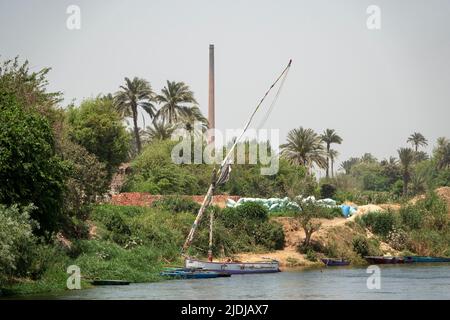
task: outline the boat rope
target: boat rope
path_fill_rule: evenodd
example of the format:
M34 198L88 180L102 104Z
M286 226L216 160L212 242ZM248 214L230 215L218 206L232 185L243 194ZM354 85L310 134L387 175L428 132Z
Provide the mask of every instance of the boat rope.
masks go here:
M270 92L285 74L286 76L288 71L289 70L292 63L291 59L288 64L282 72L265 93L264 95L259 102L251 115L242 132L238 138L237 138L232 146L229 151L227 155L222 162L221 166L219 170L221 170L227 163L237 144L238 144L250 125L255 115L266 98ZM270 106L273 108L274 103ZM279 92L280 92L281 87L280 85ZM276 98L278 97L277 95Z
M227 180L226 174L229 174L231 162L230 160L231 156L234 152L234 149L249 127L255 115L270 92L282 78L283 79L282 84L286 78L287 73L292 63L291 59L288 64L282 72L276 79L265 93L255 108L246 124L245 125L243 130L239 137L234 142L234 143L223 160L217 172L214 172L213 178L214 180L211 184L204 198L195 220L181 250L181 254L184 256L186 251L192 243L195 232L206 209L211 202L215 188L219 184ZM281 88L279 88L275 98L277 99ZM270 108L273 108L274 103L273 101ZM212 244L212 238L210 242Z
M289 67L284 73L284 74L275 96L270 105L267 112L266 112L265 116L260 123L257 128L258 130L262 128L268 119L277 101L283 87L289 71Z

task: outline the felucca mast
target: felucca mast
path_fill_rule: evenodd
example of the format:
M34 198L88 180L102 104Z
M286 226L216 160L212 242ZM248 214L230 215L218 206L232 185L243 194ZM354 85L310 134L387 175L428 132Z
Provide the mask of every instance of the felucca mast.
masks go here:
M236 139L234 143L223 160L219 169L213 172L212 181L204 198L201 206L196 217L184 244L182 248L182 254L184 254L191 244L196 230L205 211L210 204L211 203L215 188L226 181L230 171L231 161L231 157L234 153L235 148L249 127L255 115L273 87L278 83L280 79L284 77L281 85L282 86L287 75L292 62L291 59L288 64L272 85L271 85L257 105L246 124L240 136ZM212 261L212 239L213 217L213 213L211 213L210 222L209 248L208 253L208 259ZM280 92L281 87L279 89Z

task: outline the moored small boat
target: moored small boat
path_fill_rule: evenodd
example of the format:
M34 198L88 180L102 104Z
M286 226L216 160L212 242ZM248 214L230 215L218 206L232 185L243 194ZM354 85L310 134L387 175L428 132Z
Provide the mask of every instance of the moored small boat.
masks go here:
M435 263L450 262L450 258L444 257L440 257L422 256L405 256L404 259L405 263Z
M223 277L228 277L231 275L225 273L208 271L200 270L195 270L183 268L180 268L182 269L161 272L160 275L171 278L182 279L203 279Z
M324 258L320 260L327 266L346 266L350 264L350 262L343 259L338 259Z
M364 258L371 264L402 264L406 261L404 261L404 257L392 256L365 256Z
M130 281L118 280L92 280L91 283L92 285L101 286L110 285L108 286L117 285L129 285L130 283Z
M188 268L201 269L203 270L221 272L231 274L240 274L263 273L271 273L280 272L279 266L279 262L275 260L256 262L214 262L204 261L193 259L186 258L185 263L185 267Z

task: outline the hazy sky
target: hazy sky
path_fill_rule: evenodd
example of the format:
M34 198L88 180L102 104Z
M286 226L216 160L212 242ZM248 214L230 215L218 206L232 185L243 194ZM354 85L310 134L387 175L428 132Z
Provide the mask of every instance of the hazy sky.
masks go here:
M349 0L269 1L195 1L137 1L91 0L87 1L37 0L0 0L0 54L2 59L18 56L29 59L34 71L46 66L53 67L50 76L50 89L63 91L68 104L74 98L78 103L85 97L116 91L126 75L147 78L158 92L167 80L183 81L190 85L205 115L207 110L208 74L208 45L214 42L216 50L216 126L221 129L241 127L266 89L291 58L293 63L289 76L274 111L266 123L268 128L280 128L282 140L289 129L302 126L321 131L326 128L334 128L344 139L343 145L335 147L341 154L339 161L368 152L380 158L396 154L396 148L406 145L406 138L414 131L421 131L433 144L438 136L450 136L450 1ZM67 7L72 4L81 7L81 30L70 30L66 28ZM366 25L368 5L378 5L381 9L381 30L369 30Z

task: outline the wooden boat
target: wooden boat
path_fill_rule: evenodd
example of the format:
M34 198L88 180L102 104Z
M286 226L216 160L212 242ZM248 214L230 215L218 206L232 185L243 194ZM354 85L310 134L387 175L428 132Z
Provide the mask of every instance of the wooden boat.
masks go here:
M130 281L118 280L92 280L91 283L92 285L101 286L110 285L108 286L117 285L129 285L130 283Z
M159 274L165 277L181 279L205 279L212 278L225 277L229 277L230 275L231 274L218 272L200 270L184 269L180 269L182 270L164 271Z
M371 264L403 264L404 262L404 257L388 256L365 256L364 258Z
M324 258L320 260L327 266L346 266L350 264L350 262L343 259L338 259Z
M404 259L404 263L435 263L450 262L450 258L442 257L421 256L405 256Z
M221 272L229 274L271 273L278 272L280 271L279 266L279 262L275 260L256 262L215 262L196 260L198 259L187 258L185 261L185 268L199 268L203 270Z

